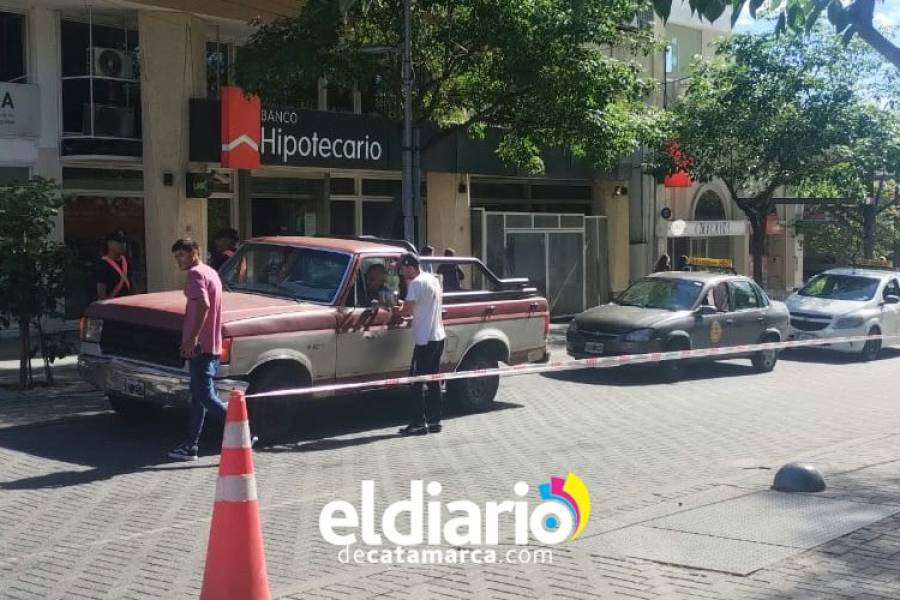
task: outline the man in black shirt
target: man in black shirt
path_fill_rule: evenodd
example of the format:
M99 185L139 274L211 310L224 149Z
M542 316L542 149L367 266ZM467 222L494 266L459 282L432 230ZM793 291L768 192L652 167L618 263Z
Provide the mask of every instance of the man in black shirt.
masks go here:
M214 269L218 271L225 263L236 252L238 240L238 232L234 229L225 229L218 232L214 239L214 248L210 256L209 265Z
M128 262L125 256L125 250L126 238L120 230L106 237L106 252L98 262L96 269L96 287L98 301L134 294L133 285L131 281Z
M457 291L461 290L461 283L465 277L461 267L458 264L442 264L437 267L437 272L441 277L443 291ZM444 252L444 257L455 257L455 251L451 248L447 248Z

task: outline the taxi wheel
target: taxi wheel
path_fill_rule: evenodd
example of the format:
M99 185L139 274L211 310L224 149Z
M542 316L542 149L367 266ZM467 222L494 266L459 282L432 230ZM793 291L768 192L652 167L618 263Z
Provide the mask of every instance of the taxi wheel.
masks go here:
M751 360L754 370L758 373L765 373L770 372L774 369L778 359L778 352L775 350L765 350L753 354ZM760 343L771 343L781 341L773 335L769 335L761 339Z
M882 348L882 340L868 340L865 344L859 356L860 361L865 362L876 360ZM881 335L881 329L874 327L868 332L868 336Z
M447 385L448 396L463 410L467 412L480 412L488 409L494 400L499 387L499 376L488 376L462 379L449 381ZM486 351L476 351L465 359L457 370L462 371L497 368L498 362L496 358L492 358Z
M111 409L124 419L131 421L134 420L140 420L149 416L158 411L158 407L152 403L114 394L108 394L107 398Z
M663 380L669 383L674 383L679 381L684 378L686 371L687 365L685 360L668 360L660 363L658 367L659 373ZM690 349L688 343L683 340L674 340L666 344L664 351L671 352Z
M301 397L291 396L274 396L259 398L247 398L251 434L257 436L264 442L276 441L295 431L295 417L298 411L298 405ZM260 371L253 373L247 393L248 397L254 394L284 389L304 387L310 384L300 368L284 363L277 363L267 366L263 366Z

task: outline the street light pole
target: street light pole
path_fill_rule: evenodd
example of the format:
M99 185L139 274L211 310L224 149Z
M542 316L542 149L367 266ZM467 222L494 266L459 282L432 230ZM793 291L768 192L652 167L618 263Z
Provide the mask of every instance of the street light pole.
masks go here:
M411 42L411 0L403 0L403 17L404 21L403 32L402 77L403 109L402 160L402 199L403 231L404 239L415 244L415 226L413 206L414 193L413 188L413 170L412 107L412 65Z

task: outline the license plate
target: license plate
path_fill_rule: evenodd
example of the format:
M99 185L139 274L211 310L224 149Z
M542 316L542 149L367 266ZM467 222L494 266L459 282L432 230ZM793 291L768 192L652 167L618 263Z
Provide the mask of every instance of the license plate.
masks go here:
M126 395L136 397L143 398L145 394L144 383L134 379L125 379L122 386L122 392Z
M595 354L602 354L604 351L604 344L597 342L586 342L584 348L585 352Z

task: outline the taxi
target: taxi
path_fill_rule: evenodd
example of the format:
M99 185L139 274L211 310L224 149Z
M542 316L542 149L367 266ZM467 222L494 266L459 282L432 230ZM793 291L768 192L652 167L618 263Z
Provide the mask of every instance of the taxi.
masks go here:
M566 337L568 354L574 358L696 349L721 348L785 340L788 333L789 321L788 311L783 303L773 300L752 280L744 276L706 271L676 271L655 273L637 281L610 303L590 309L576 316L570 323ZM756 372L768 372L775 368L777 351L760 351L753 353L727 353L714 358L750 357ZM669 381L676 381L684 375L685 361L662 361L658 367L662 376Z
M693 272L701 271L736 275L737 273L733 266L733 262L729 259L724 259L701 257L688 257L686 266L681 270Z

